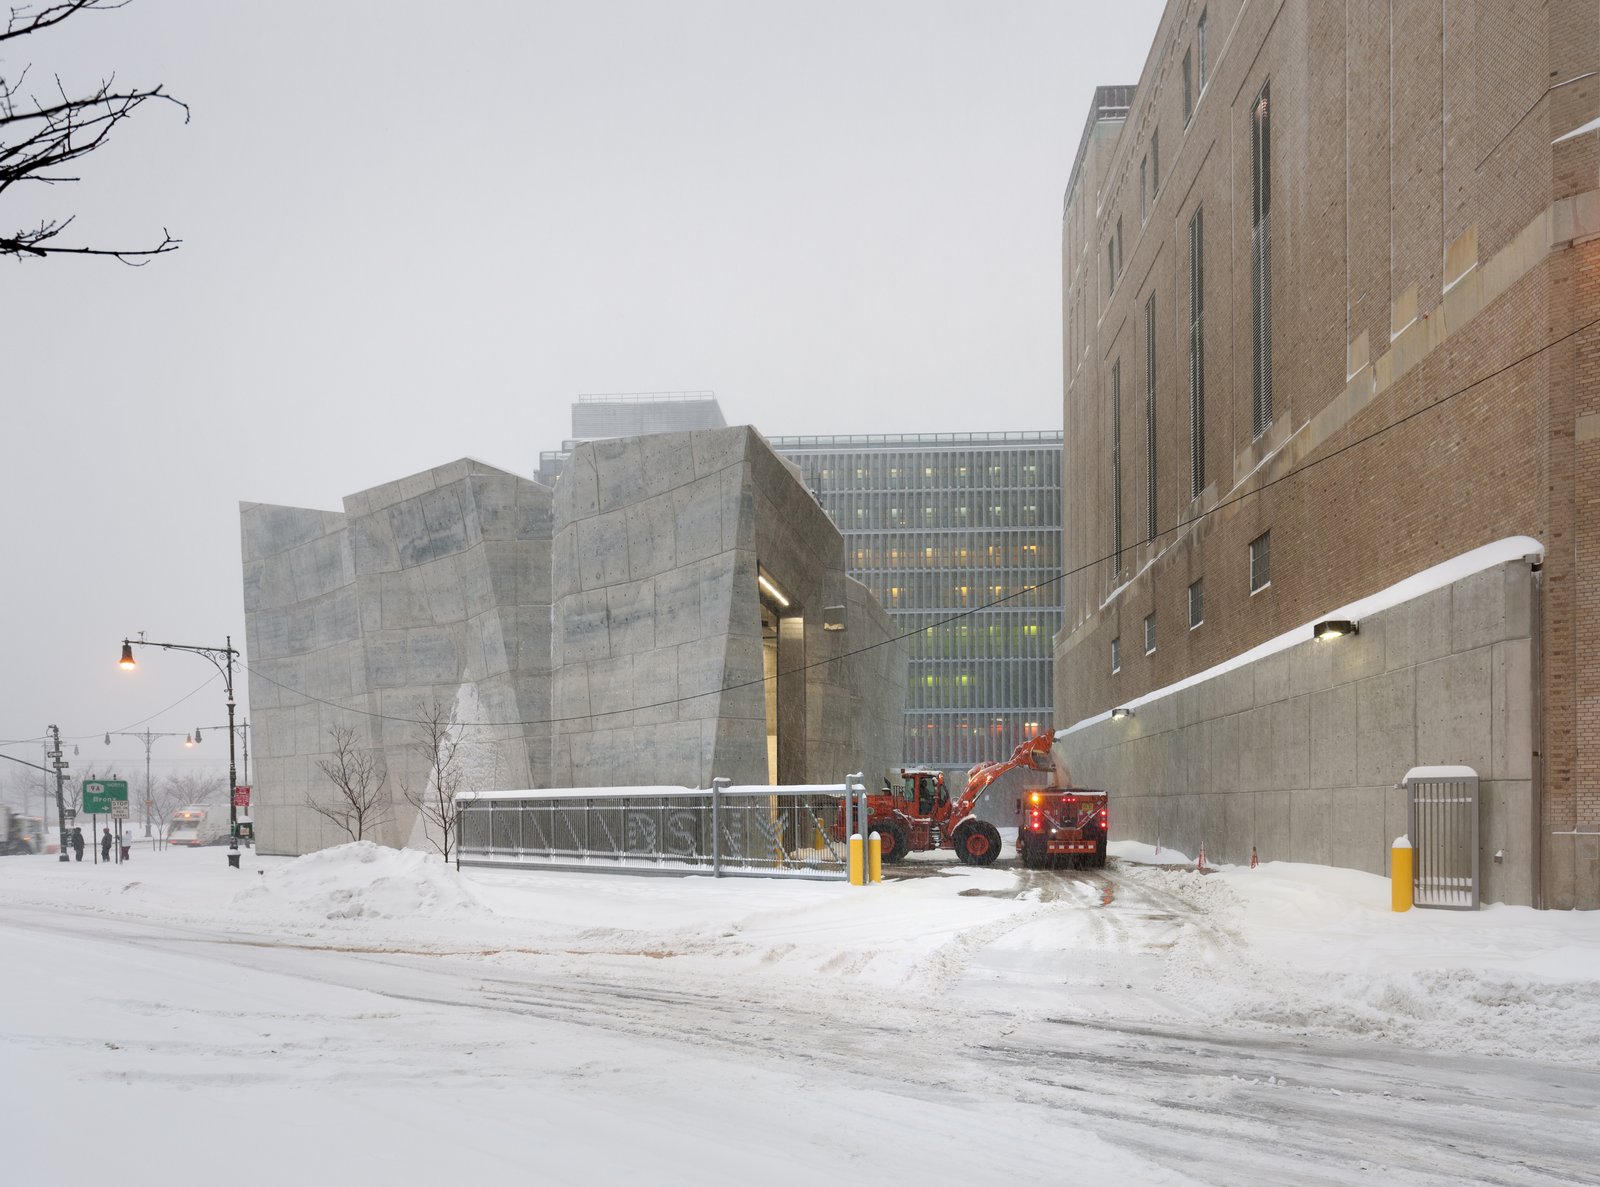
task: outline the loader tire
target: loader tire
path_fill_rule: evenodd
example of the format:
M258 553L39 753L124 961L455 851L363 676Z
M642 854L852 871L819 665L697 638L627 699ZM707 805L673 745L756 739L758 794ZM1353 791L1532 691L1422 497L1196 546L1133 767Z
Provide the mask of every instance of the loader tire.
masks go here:
M907 833L903 824L896 820L886 819L871 827L880 837L881 860L885 863L899 863L906 857L908 850Z
M1104 868L1107 863L1107 837L1103 833L1097 840L1095 853L1092 865L1097 868Z
M952 840L959 860L966 865L985 866L992 864L999 855L1001 844L998 830L986 821L969 821L958 828Z

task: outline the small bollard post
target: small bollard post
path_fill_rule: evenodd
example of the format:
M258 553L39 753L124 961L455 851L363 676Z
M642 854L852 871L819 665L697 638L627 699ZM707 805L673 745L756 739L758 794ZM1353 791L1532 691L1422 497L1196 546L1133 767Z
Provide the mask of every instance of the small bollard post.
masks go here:
M882 880L882 865L881 838L878 832L874 830L868 835L868 877L870 882L874 884L880 884Z
M1394 841L1391 852L1391 884L1393 913L1409 911L1413 905L1414 851L1408 836L1403 835Z
M863 833L866 823L863 800L858 799L858 782L862 776L860 772L847 775L844 783L845 805L845 830L847 841L847 869L849 884L862 886L865 876L865 855Z

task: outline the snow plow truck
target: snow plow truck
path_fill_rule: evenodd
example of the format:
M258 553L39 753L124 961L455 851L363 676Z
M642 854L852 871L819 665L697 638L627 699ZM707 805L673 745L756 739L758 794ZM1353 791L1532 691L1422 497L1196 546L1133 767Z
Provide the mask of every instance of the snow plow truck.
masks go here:
M867 797L869 828L879 834L883 862L897 863L910 853L951 848L965 865L990 865L1000 854L1002 843L998 828L972 814L982 796L1011 806L1016 815L1018 856L1029 867L1051 864L1064 858L1076 863L1105 865L1109 799L1104 791L1071 787L1069 774L1057 785L1049 733L1019 745L1007 761L980 764L969 771L962 795L952 801L941 770L917 767L901 768L901 788L889 786ZM843 831L843 805L837 827Z

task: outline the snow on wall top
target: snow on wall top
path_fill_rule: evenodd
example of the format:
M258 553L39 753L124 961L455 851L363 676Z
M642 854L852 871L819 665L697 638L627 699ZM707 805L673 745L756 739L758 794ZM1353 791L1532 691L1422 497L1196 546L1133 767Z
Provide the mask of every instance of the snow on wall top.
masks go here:
M1374 594L1329 611L1251 649L1200 672L1124 703L1124 707L1135 709L1260 660L1295 645L1312 639L1315 623L1328 619L1347 619L1356 621L1399 605L1500 564L1529 557L1544 557L1544 545L1530 536L1515 536L1489 543L1421 571ZM1100 721L1110 720L1110 710L1083 719L1056 732L1055 737L1061 739Z
M1474 779L1478 778L1478 772L1472 767L1460 765L1437 765L1413 767L1406 774L1402 782L1455 780Z

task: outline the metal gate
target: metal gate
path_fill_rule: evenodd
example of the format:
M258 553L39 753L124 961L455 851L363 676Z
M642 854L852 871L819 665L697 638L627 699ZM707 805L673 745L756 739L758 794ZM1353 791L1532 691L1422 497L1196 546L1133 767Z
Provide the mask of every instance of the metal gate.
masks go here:
M1479 907L1479 782L1476 770L1463 766L1412 768L1403 781L1408 794L1408 832L1414 851L1413 901L1415 906L1472 911Z
M731 787L719 779L712 789L643 788L539 790L459 794L458 864L621 872L844 879L849 869L841 803L849 793L861 801L865 793L856 775L838 785Z

